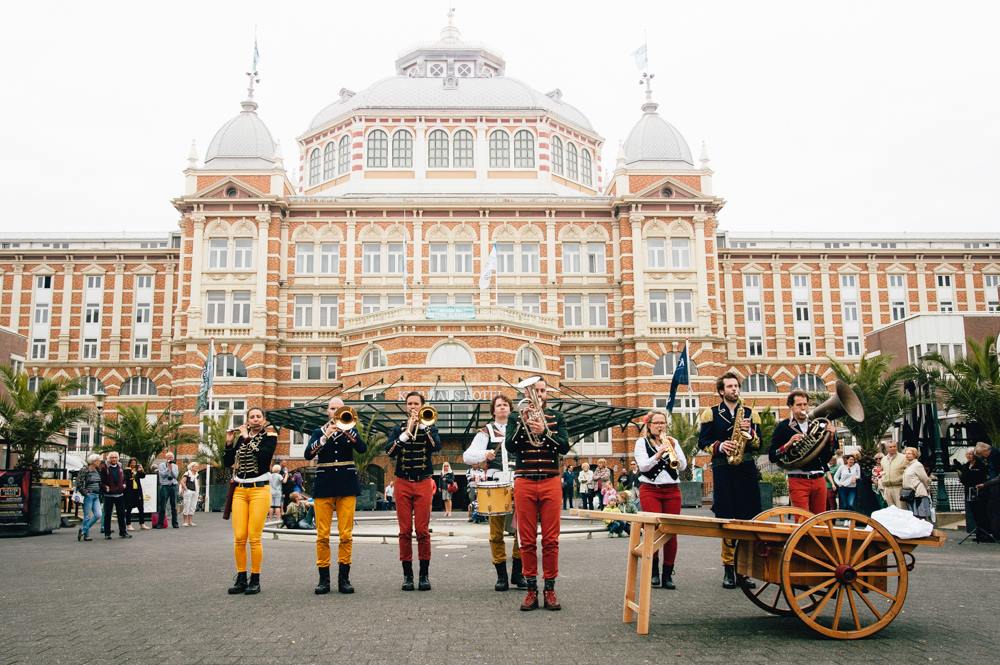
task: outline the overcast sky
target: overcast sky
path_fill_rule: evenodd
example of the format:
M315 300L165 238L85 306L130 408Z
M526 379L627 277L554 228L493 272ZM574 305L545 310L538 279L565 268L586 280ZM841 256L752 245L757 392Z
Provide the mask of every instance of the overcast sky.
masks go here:
M259 114L282 145L288 168L298 167L296 138L343 87L358 91L394 72L395 57L409 44L437 39L451 3L464 40L484 42L502 51L509 74L544 92L560 87L566 100L583 111L606 141L604 168L611 171L617 146L639 117L642 92L631 52L648 36L649 62L661 115L683 132L695 156L707 141L717 193L728 201L720 217L723 227L737 232L778 230L910 232L1000 232L1000 49L997 38L1000 4L987 2L677 2L435 1L328 2L175 2L20 2L5 6L5 34L1 42L0 180L5 204L0 231L170 231L178 220L169 200L183 192L182 174L192 138L202 155L217 128L240 111L256 24L260 51Z

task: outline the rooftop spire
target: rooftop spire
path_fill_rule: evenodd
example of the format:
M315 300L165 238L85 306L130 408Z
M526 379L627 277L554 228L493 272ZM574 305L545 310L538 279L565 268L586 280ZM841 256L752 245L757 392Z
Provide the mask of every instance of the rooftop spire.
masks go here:
M652 99L651 81L656 75L644 72L641 77L639 84L646 86L645 96L646 102L641 106L643 113L653 113L657 110L658 106Z
M258 74L259 52L256 37L255 38L250 71L246 72L248 79L247 99L252 101L255 84L260 82Z
M458 28L454 24L455 8L450 6L447 14L448 24L441 30L440 37L440 41L445 42L456 42L461 41L461 34Z

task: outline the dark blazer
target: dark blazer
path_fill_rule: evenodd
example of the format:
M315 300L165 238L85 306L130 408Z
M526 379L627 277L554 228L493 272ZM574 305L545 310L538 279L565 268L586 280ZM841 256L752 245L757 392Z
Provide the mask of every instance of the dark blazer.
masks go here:
M718 444L731 439L733 432L733 417L728 410L720 404L703 410L699 418L699 448L708 452L712 455L712 466L728 466L726 454L722 452ZM754 458L761 443L759 439L759 431L760 419L758 414L749 407L745 406L740 409L746 409L750 412L751 428L751 440L748 444L742 465L756 468Z
M313 432L304 454L305 459L316 459L321 465L335 463L351 463L340 466L319 466L313 486L313 498L356 496L360 494L360 486L357 469L353 463L353 452L364 453L368 448L355 428L346 431L338 430L324 443L322 439L322 428L318 428Z
M132 469L125 467L125 492L129 494L137 493L141 494L142 491L141 486L134 491L132 487L133 473ZM147 474L143 471L135 471L135 479L138 481L144 478Z
M773 463L778 462L779 449L787 443L796 433L801 433L801 428L791 426L791 417L779 422L774 431L768 452L769 460ZM805 472L816 471L825 471L827 467L827 462L837 447L837 440L835 434L828 438L827 443L816 457L809 463L796 470Z
M270 472L270 463L277 445L277 432L269 425L259 445L256 456L256 464L259 475ZM245 444L250 442L250 438L237 437L234 441L232 445L226 446L224 452L224 466L228 468L232 467L236 462L238 450Z
M101 467L101 481L102 489L104 494L124 494L126 489L124 468L120 464L114 468L106 464Z
M400 441L400 436L405 431L406 421L396 425L387 440L384 450L394 461L395 475L399 477L416 476L429 477L433 475L432 458L432 453L441 450L442 442L437 428L433 425L425 429L418 429L415 440L405 441Z

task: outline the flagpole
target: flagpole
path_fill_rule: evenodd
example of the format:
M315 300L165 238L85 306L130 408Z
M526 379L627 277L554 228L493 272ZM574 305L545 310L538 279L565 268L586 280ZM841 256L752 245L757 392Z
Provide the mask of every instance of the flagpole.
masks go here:
M211 374L213 375L210 380L207 398L207 403L210 411L212 411L213 394L214 386L214 365L215 361L214 354L214 337L210 339L209 360L211 364ZM205 495L204 512L210 512L210 497L211 475L212 464L206 464L206 472ZM198 427L201 430L199 418Z

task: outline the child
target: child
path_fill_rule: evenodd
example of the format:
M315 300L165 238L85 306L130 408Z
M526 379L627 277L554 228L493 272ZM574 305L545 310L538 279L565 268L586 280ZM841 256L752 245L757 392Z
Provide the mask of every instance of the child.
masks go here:
M275 464L272 468L269 480L271 500L271 508L268 519L282 519L282 477L280 465Z
M606 519L605 522L609 533L609 537L619 536L620 537L630 533L630 526L626 521L611 519ZM608 493L605 498L606 504L602 512L616 514L620 514L623 512L619 507L619 498L616 493Z

